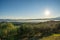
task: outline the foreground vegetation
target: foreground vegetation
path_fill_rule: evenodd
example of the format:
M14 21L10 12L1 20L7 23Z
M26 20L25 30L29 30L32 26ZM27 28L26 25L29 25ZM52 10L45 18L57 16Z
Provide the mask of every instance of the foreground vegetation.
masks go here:
M13 22L0 22L0 40L60 40L60 21L47 21L49 22L45 22L35 23L27 23Z

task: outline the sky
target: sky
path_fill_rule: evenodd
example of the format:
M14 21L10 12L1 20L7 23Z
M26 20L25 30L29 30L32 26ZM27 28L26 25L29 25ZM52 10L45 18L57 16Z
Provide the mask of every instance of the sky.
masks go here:
M49 17L47 18L55 17L59 17L60 15L60 0L0 0L0 19L29 19L38 18L42 18ZM47 17L47 14L45 12L47 9L50 13Z

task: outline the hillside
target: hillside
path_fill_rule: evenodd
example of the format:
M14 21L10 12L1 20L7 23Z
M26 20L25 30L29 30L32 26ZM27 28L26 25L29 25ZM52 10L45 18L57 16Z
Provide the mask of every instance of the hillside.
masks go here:
M59 40L60 36L60 21L46 21L48 22L44 22L34 23L29 23L31 22L24 23L16 22L18 23L14 22L0 22L0 39L3 40L50 40L50 39L53 40L58 39ZM53 38L54 39L52 39L52 38Z

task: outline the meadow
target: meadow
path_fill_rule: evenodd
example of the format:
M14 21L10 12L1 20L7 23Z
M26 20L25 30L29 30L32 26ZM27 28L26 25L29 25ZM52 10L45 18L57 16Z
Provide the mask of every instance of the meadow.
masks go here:
M26 24L26 22L22 23L18 22L0 22L0 40L60 40L60 21L49 21L45 22L33 23L29 22L31 23L27 22Z

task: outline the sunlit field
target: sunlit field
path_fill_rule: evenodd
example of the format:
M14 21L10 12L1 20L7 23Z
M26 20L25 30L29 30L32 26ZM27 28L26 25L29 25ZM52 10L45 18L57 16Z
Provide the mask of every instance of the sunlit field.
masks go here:
M47 21L47 22L33 23L29 22L31 23L25 22L27 23L14 22L0 22L0 40L60 40L60 21Z

